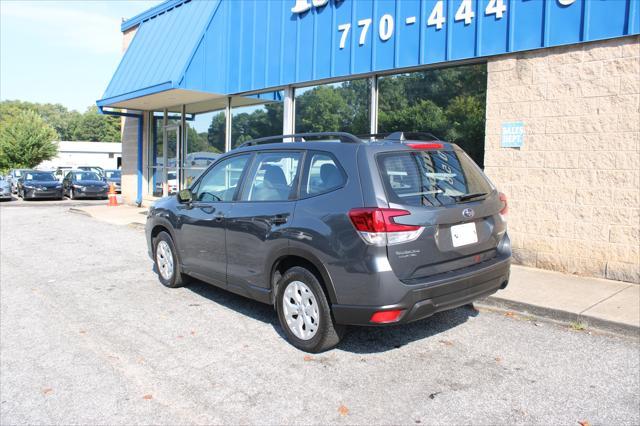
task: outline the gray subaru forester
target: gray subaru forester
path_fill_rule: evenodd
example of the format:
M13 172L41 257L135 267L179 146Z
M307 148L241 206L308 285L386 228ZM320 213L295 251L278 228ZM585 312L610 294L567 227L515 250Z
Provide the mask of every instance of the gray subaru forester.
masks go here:
M507 202L478 167L459 147L422 134L400 133L356 137L346 132L300 134L263 138L246 143L219 158L188 189L158 201L149 210L146 232L149 254L155 262L160 281L167 287L179 287L192 277L273 306L290 343L307 352L321 352L338 344L347 325L379 325L405 323L428 317L437 312L461 306L505 288L509 279L511 248L506 226Z

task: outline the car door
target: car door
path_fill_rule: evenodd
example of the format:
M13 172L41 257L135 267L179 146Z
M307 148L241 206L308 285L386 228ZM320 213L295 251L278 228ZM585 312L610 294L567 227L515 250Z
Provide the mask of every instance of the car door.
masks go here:
M279 255L285 254L288 248L288 241L286 233L294 212L300 169L303 155L302 151L290 151L269 150L257 154L243 184L242 192L239 200L227 216L227 272L229 289L259 298L267 294L270 284L271 262Z
M252 155L248 153L226 158L219 162L204 174L192 188L193 196L193 202L180 204L177 211L179 227L177 228L181 260L187 272L205 281L222 286L226 286L226 235L227 217L231 209L245 169Z

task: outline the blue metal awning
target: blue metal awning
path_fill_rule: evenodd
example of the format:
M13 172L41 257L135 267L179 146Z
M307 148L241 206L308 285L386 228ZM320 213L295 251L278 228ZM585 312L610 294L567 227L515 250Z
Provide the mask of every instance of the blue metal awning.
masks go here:
M223 105L227 96L268 90L294 84L300 85L384 73L396 72L434 64L443 65L460 61L479 60L496 55L640 34L640 0L169 0L121 24L124 31L138 27L135 36L98 106L150 110L186 104L189 112L207 111ZM251 102L246 96L242 101Z
M132 24L138 25L136 33L130 45L126 51L101 100L97 101L98 106L117 106L126 101L164 92L178 88L180 82L192 55L198 46L221 0L204 1L190 0L169 0L141 15L123 23L122 29L130 29ZM178 91L172 95L178 105L186 91ZM200 101L207 97L187 93L192 101Z

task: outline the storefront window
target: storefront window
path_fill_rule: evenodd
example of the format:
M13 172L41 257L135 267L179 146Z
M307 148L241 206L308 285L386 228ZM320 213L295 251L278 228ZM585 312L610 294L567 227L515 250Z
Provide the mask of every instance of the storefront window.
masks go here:
M422 131L431 133L441 139L459 144L482 168L484 155L485 110L486 86L486 64L480 64L453 68L432 70L389 76L380 77L378 81L379 95L379 107L378 126L379 132L412 131Z
M196 115L193 121L187 121L186 144L185 157L183 162L185 170L185 182L186 186L190 186L211 163L215 161L224 150L225 136L225 115L224 110L210 112Z
M308 132L343 131L355 134L368 134L370 125L369 111L370 95L370 79L361 79L343 82L296 89L295 94L295 127L297 133Z
M249 140L268 136L281 135L283 131L283 104L284 94L282 91L274 92L257 95L249 98L238 98L232 100L232 147L234 148Z

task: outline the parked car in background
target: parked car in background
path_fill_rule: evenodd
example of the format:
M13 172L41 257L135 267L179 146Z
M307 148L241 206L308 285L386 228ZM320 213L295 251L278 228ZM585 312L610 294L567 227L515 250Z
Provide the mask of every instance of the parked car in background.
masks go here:
M23 200L37 199L44 198L63 199L62 184L57 180L52 172L33 170L24 170L18 181L18 196L23 198Z
M9 183L11 185L12 193L17 194L17 188L18 180L21 176L23 171L28 170L26 169L11 169L8 174L7 173L6 179Z
M167 171L167 178L168 194L171 195L176 193L178 188L177 181L177 171ZM162 193L163 189L163 182L156 182L156 192Z
M79 166L74 169L88 171L90 171L94 172L100 176L102 178L106 177L105 176L103 167L93 166Z
M83 170L73 170L68 172L62 183L64 195L70 199L85 198L100 198L104 199L108 198L108 184L96 172Z
M61 182L62 182L67 173L71 170L73 170L73 167L69 166L60 166L58 167L57 167L54 173L54 176Z
M304 351L319 352L338 344L346 325L384 325L410 322L469 303L507 286L510 272L511 247L507 231L507 200L459 146L437 140L422 140L424 135L399 133L384 136L370 135L363 139L343 132L279 136L251 141L221 156L187 189L174 196L160 199L149 210L145 229L149 253L155 263L161 283L168 287L182 286L188 275L274 306L288 341ZM281 143L284 138L303 142Z
M121 193L121 170L115 169L108 169L104 171L104 175L106 179L107 184L109 185L113 184L115 188L116 193Z
M9 181L4 178L6 177L0 176L0 199L5 200L11 200L12 198L12 194L11 185Z

